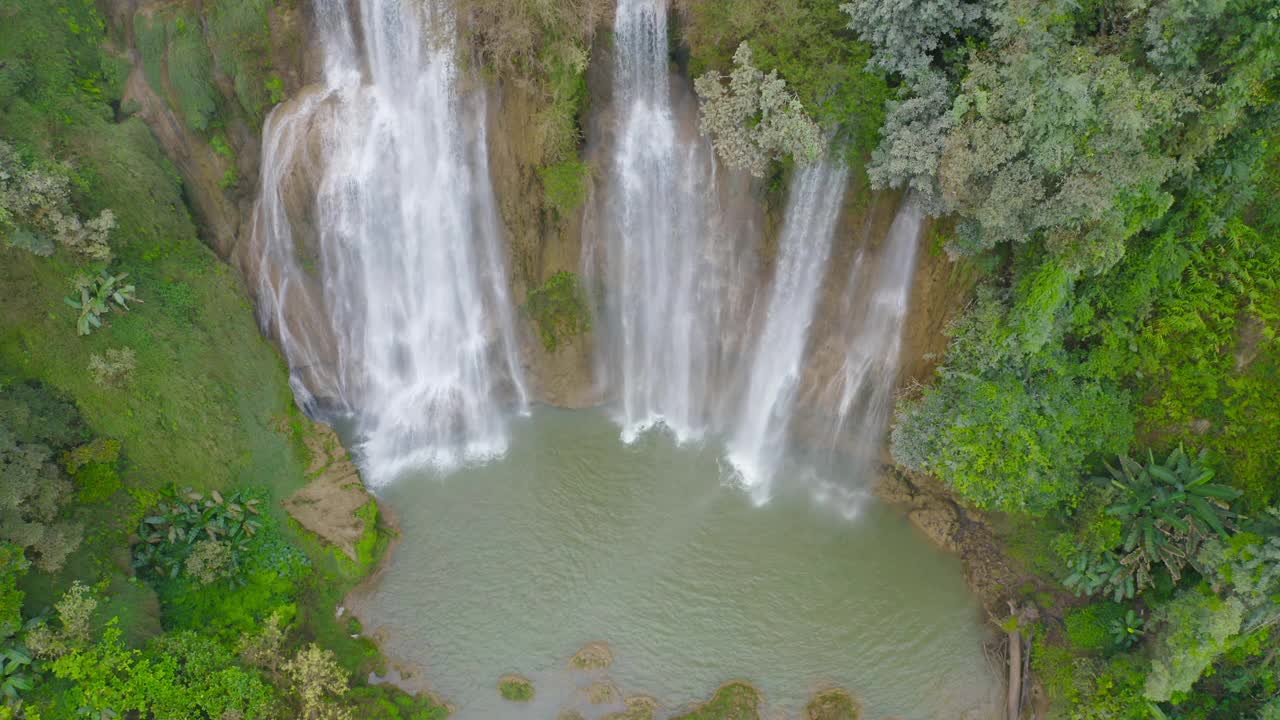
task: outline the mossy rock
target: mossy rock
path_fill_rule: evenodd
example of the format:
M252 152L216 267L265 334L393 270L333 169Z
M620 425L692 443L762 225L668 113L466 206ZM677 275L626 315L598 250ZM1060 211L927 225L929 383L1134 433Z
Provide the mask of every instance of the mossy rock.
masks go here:
M677 716L671 720L760 720L759 706L763 696L758 689L746 682L736 681L725 684L719 688L709 701L694 708L691 712Z
M599 670L607 668L613 663L613 657L611 651L607 644L603 642L592 642L582 647L569 661L569 668L580 670Z
M621 700L622 694L614 684L608 681L598 681L593 683L585 689L585 694L588 701L594 705L610 705Z
M817 693L810 701L806 707L806 720L857 720L861 717L860 709L857 702L849 692L839 688L831 688Z
M611 713L602 717L601 720L654 720L658 704L656 700L648 696L641 695L628 697L625 701L627 709L620 712Z
M498 690L501 696L508 701L519 702L527 702L532 700L535 693L533 683L528 679L519 675L509 674L499 679Z
M586 720L582 714L576 710L566 710L561 712L557 715L556 720Z

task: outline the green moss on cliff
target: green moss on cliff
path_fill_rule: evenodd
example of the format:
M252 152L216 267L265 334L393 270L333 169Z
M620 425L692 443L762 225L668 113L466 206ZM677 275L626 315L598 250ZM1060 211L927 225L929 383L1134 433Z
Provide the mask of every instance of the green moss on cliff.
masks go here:
M533 321L543 345L547 351L555 351L563 341L586 332L590 329L590 313L578 278L573 272L561 271L556 273L541 286L529 291L524 308Z

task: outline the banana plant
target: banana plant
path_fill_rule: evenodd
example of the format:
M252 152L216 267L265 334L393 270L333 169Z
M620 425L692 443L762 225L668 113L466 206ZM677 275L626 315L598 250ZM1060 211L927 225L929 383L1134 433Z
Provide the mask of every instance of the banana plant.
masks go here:
M34 685L34 672L32 666L32 657L24 648L15 644L8 644L0 648L0 693L6 706L15 707L19 705L21 700L21 693L30 690Z
M1144 634L1143 626L1145 620L1131 609L1126 612L1125 617L1112 620L1110 627L1112 638L1116 647L1123 649L1128 649L1136 645Z
M79 297L64 297L64 303L80 312L77 322L78 335L83 336L102 326L101 317L111 311L113 306L128 312L130 302L143 302L136 295L136 287L132 284L125 284L128 273L114 275L104 272L94 279L83 276L77 278L75 286L79 293Z
M237 581L251 541L262 527L260 498L249 497L241 490L226 496L215 490L208 495L186 488L180 491L170 487L163 502L158 504L153 513L143 518L137 530L138 542L134 545L133 568L160 578L177 578L198 541L205 538L226 543L231 548L230 571L233 581Z
M1161 463L1149 451L1146 465L1121 455L1118 467L1107 466L1111 477L1098 479L1109 483L1119 490L1121 498L1105 511L1122 521L1123 553L1121 564L1136 569L1138 591L1151 584L1149 568L1159 564L1167 568L1174 582L1179 581L1183 569L1195 556L1203 542L1213 533L1225 538L1237 515L1230 509L1230 502L1239 497L1240 492L1225 485L1213 483L1214 473L1203 465L1204 453L1192 460L1180 446Z

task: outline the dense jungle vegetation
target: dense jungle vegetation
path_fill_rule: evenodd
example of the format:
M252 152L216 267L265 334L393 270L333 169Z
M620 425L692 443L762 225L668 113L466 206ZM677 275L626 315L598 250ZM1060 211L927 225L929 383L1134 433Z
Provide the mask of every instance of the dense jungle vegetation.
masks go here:
M92 1L1 0L0 16L0 294L0 554L0 717L309 718L443 716L442 707L363 681L382 661L370 641L353 639L359 625L333 613L344 592L367 573L387 539L370 504L361 554L351 559L289 521L279 502L308 481L314 428L294 407L285 367L258 330L240 280L199 240L178 173L124 95L129 68L126 39L108 25ZM228 152L225 133L233 119L257 120L281 88L257 54L267 39L267 0L203 2L202 15L176 6L140 20L144 74L180 111L185 122Z
M725 161L780 183L793 163L814 159L827 142L879 189L906 189L934 215L933 249L982 272L973 301L949 330L952 341L932 383L901 399L891 449L899 465L937 478L967 504L990 513L1014 557L1041 580L1006 590L1024 608L1006 627L1031 641L1030 663L1056 718L1134 720L1153 718L1280 720L1280 78L1280 3L1268 0L678 0L672 60L697 80L705 127ZM257 126L284 86L264 61L271 8L296 0L219 0L170 4L138 18L128 39L92 0L0 0L0 599L0 718L442 717L443 707L363 682L380 657L333 608L386 544L372 505L362 555L354 561L295 525L279 503L309 479L311 424L294 409L284 366L258 332L240 280L201 243L182 180L124 94L135 44L145 80L213 150L231 156L227 135L236 122ZM531 131L547 208L566 216L582 203L588 168L579 158L588 66L609 8L596 1L468 0L463 32L487 73L525 85L542 101ZM528 306L548 317L541 340L553 349L558 333L578 332L567 275L529 294ZM223 187L241 182L231 162Z

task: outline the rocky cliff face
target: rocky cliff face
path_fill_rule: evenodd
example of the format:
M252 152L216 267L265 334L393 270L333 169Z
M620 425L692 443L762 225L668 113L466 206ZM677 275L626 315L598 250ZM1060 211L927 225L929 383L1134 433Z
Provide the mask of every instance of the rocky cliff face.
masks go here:
M227 57L224 38L214 37L216 5L206 0L108 0L109 18L133 60L127 99L153 131L182 176L207 242L241 272L251 290L272 282L262 262L262 249L253 240L253 212L261 169L263 116L245 108L238 76L221 62ZM593 170L586 203L565 217L544 206L535 152L524 139L540 100L520 83L486 79L490 171L505 234L512 300L522 306L529 292L560 271L580 272L585 238L594 232L592 196L604 177L607 149L599 139L583 147L582 157ZM883 242L901 198L893 194L871 194L863 182L851 182L812 334L815 344L803 379L797 428L815 433L830 421L829 399L823 392L841 368L848 341L843 329L848 312L848 268L857 254ZM947 340L940 331L965 301L974 280L932 249L928 230L922 237L902 352L899 387L926 381ZM309 2L265 3L266 28L258 42L257 82L270 82L272 98L290 105L308 101L320 72ZM605 400L596 379L591 333L564 339L553 351L545 348L526 312L520 312L519 345L530 388L536 400L561 407L589 407ZM156 58L146 33L177 18L198 24L206 43L219 110L216 126L193 129L173 74L175 57L169 51ZM317 153L305 151L280 183L304 267L317 261L313 228ZM616 122L611 101L612 51L609 32L598 32L586 78L590 97L586 137L608 138L604 129ZM771 273L769 251L776 243L781 211L767 212L759 186L729 185L743 227L761 233L760 286ZM289 332L322 333L319 281L294 287L283 326ZM320 142L314 128L299 128L303 145ZM310 372L325 374L322 362Z

